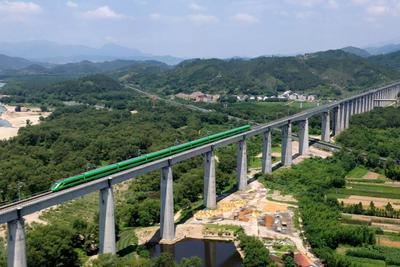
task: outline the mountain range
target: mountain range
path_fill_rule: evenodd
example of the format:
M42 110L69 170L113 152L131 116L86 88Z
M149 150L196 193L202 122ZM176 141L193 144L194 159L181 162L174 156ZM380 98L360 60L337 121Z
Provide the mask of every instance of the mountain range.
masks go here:
M125 47L110 43L99 48L95 48L83 45L64 45L48 41L26 41L22 42L4 42L0 43L0 54L4 54L13 57L20 57L37 62L42 62L58 64L78 62L87 60L95 62L106 61L110 61L118 59L133 60L154 60L173 65L182 61L183 59L167 55L161 56L144 53L139 50Z

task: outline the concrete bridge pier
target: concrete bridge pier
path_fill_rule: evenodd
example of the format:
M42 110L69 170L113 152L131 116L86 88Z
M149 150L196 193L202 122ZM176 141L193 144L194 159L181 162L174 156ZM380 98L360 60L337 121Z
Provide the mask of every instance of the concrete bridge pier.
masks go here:
M379 99L379 93L375 92L374 94L373 101L373 108L378 107L379 106L377 101L375 100Z
M359 113L361 114L364 113L364 104L363 97L358 98L360 99L360 109Z
M350 119L352 115L352 101L348 101L346 105L347 105L346 113L345 128L347 129L349 126Z
M341 131L341 110L340 105L335 108L334 109L334 135L337 136Z
M115 221L114 206L115 208L113 190L109 179L109 184L108 188L101 189L99 199L100 209L99 220L99 237L100 235L99 242L100 242L99 251L101 254L106 253L116 254L116 246L115 225Z
M282 146L281 157L281 161L284 166L290 166L292 163L292 126L290 121L289 120L288 124L282 127Z
M300 126L299 135L299 151L300 155L305 155L309 154L309 123L308 118L304 119L306 120L300 121L299 126Z
M369 111L370 109L370 111L373 110L374 106L373 104L374 98L374 94L370 94Z
M343 130L348 128L349 114L348 115L349 109L349 103L347 102L346 101L343 105L343 114L344 112L343 121L343 128L342 128Z
M161 196L160 219L160 233L161 239L169 241L175 239L174 215L174 208L173 189L173 185L172 166L171 165L162 168L161 173L161 179L160 186Z
M368 112L368 96L365 96L363 97L364 101L364 106L363 104L364 108L364 112Z
M358 114L358 100L356 99L354 100L353 101L354 105L353 109L353 113L354 115Z
M372 110L372 106L373 96L374 95L370 94L368 96L368 111L371 111Z
M327 142L331 141L330 140L330 115L329 110L327 111L322 113L322 117L321 134L321 140Z
M355 108L356 103L355 105L355 100L351 100L350 116L350 119L354 114L355 116L355 110L356 106Z
M240 141L239 141L238 145L237 158L237 174L238 190L245 190L247 186L247 147L246 140L244 139Z
M361 114L362 112L362 102L360 97L358 98L357 99L357 114Z
M341 109L340 116L340 130L341 128L340 132L344 130L345 128L345 122L346 108L344 103L343 102L340 106L340 111Z
M205 153L204 162L205 169L204 172L204 205L205 205L207 209L215 209L217 205L216 204L216 185L215 166L215 162L214 151L212 150L210 151Z
M262 158L262 173L265 174L271 174L272 172L272 168L271 147L272 140L271 131L269 128L263 135L263 139Z
M8 232L7 245L7 267L27 267L26 242L26 237L24 225L24 220L21 216L19 219L11 221L7 223Z

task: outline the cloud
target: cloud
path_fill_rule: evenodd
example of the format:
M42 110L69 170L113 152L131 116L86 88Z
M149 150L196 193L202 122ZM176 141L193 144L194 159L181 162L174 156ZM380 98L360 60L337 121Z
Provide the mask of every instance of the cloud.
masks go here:
M217 17L216 17L212 15L202 14L193 14L187 16L188 20L198 25L202 25L207 24L214 23L218 21Z
M156 12L154 13L149 14L149 19L153 21L157 21L165 23L192 23L196 25L204 25L213 23L218 22L218 18L216 16L205 14L200 13L187 15L185 16L174 16L164 15Z
M292 3L294 3L302 5L308 7L312 7L320 4L325 1L321 0L291 0Z
M258 22L258 19L255 17L249 14L245 13L238 13L232 17L233 20L239 23L246 24L252 24Z
M148 16L150 20L154 21L158 21L168 23L175 23L180 22L185 20L185 18L184 17L174 16L169 16L163 15L159 13L155 12L156 13L152 13Z
M206 8L202 6L195 3L193 3L189 5L189 8L194 11L204 11L205 9Z
M73 8L77 8L78 6L78 4L72 1L67 1L66 4L68 7Z
M367 12L369 15L376 16L383 16L388 14L390 10L389 9L387 6L383 5L372 5L367 8Z
M356 5L361 6L365 5L369 3L369 0L351 0L352 4Z
M87 12L82 13L82 17L88 19L123 19L128 18L128 17L122 14L116 12L106 5L107 6L102 6L97 8L97 9L87 11Z
M327 6L333 9L337 9L339 6L336 0L329 0L327 4L329 5Z
M300 5L309 8L313 8L319 6L324 6L333 9L337 9L339 6L337 1L335 0L286 0L293 4Z
M161 20L162 16L158 13L151 13L149 16L150 19L156 21Z
M16 15L33 14L37 14L41 12L42 8L37 4L32 2L14 1L0 1L0 12L4 14L5 15L11 16Z

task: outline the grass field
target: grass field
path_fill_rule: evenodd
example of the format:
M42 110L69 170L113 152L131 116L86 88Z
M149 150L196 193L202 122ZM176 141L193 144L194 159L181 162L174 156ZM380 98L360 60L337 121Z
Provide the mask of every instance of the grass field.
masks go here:
M356 178L347 178L347 181L352 182L362 183L375 184L384 184L386 181L386 179L378 178L380 179L372 179Z
M94 221L94 215L98 212L99 204L99 193L92 193L82 197L58 206L54 208L47 212L45 212L39 217L43 220L48 222L52 224L56 223L67 224L72 224L74 220L78 219L82 219L88 222ZM62 216L59 215L62 214Z
M361 166L357 166L347 174L346 178L363 178L366 174L367 176L368 171L367 169Z
M331 190L329 195L334 196L338 198L345 198L351 195L366 196L374 197L389 198L400 199L400 191L398 187L394 187L378 184L359 184L349 182L351 183L347 183L346 188L334 189Z
M355 266L366 267L388 267L392 266L393 267L398 265L388 265L382 260L376 260L372 259L364 258L349 256L345 256L346 258L350 260L354 263L358 265ZM354 248L356 248L348 245L340 245L336 250L337 253L343 255L345 255L347 250Z
M119 239L117 242L117 254L122 257L126 257L130 259L136 256L135 249L136 249L138 240L134 232L134 228L127 228L123 230L122 230L119 235Z
M261 157L252 157L249 162L249 168L261 168ZM272 153L281 153L281 147L277 146L271 148ZM274 163L281 161L281 157L272 157L273 164Z
M367 267L386 267L390 265L386 265L385 261L381 260L377 260L365 258L354 257L350 256L346 256L346 258L350 259L353 263L360 265L358 266Z

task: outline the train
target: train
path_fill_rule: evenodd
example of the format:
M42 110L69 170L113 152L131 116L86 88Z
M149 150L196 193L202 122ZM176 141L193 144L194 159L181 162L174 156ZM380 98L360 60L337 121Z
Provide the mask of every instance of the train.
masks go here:
M240 127L229 130L208 136L186 143L174 146L155 152L144 155L106 166L82 173L78 175L56 181L51 185L50 191L56 192L75 186L94 180L105 177L112 174L135 167L160 159L186 151L190 149L198 147L229 137L251 130L251 125L245 125Z

